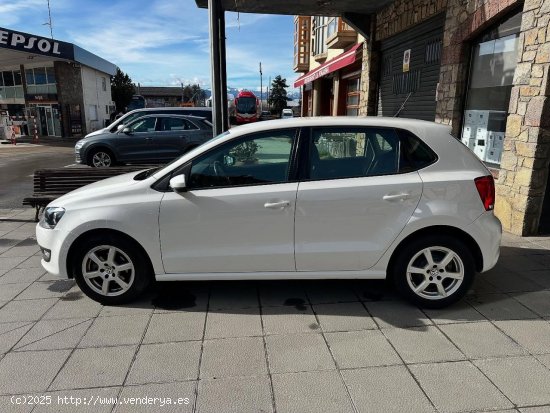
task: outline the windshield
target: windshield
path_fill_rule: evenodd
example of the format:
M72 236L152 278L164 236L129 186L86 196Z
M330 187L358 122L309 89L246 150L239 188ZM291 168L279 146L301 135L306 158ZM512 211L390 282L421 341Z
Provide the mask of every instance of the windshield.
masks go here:
M238 98L236 106L237 110L239 113L250 114L256 113L256 98L252 97L240 97L242 98Z
M118 128L118 125L124 125L128 124L139 117L150 113L147 113L142 111L140 112L132 113L128 113L117 120L110 125L110 129L108 129L112 132L116 132Z

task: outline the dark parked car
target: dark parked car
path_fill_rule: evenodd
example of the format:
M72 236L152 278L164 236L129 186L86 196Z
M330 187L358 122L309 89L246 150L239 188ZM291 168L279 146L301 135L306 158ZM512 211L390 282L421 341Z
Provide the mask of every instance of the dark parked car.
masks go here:
M203 117L212 122L212 107L160 107L158 108L146 108L136 109L126 113L104 128L90 133L85 137L89 137L105 133L115 133L126 125L138 118L143 116L157 114L184 115Z
M260 116L260 120L269 120L273 118L270 111L262 110Z
M76 162L96 167L107 167L122 163L159 163L171 161L186 152L200 145L213 137L212 124L205 118L200 117L166 114L141 116L114 133L109 132L87 137L78 141L75 146Z

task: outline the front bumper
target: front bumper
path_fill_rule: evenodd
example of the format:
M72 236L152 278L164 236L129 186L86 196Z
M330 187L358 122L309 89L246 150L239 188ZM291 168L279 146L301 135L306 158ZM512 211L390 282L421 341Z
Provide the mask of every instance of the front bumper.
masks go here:
M82 164L83 162L82 157L81 159L80 151L75 150L75 162L78 164Z
M67 237L65 233L57 229L50 229L44 228L37 224L36 229L36 234L37 242L41 249L46 249L50 251L50 257L49 262L42 258L41 263L42 267L49 273L60 278L69 278L67 271L66 259L68 250L63 246L71 244L66 243Z

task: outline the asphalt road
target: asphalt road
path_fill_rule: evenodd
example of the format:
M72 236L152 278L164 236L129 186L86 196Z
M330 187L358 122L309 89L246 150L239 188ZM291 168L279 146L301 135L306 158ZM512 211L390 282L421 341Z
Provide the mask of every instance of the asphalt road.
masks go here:
M22 199L33 194L33 174L36 169L47 168L55 168L64 167L68 165L74 164L74 143L68 142L66 143L59 143L36 146L31 146L19 145L15 146L7 145L0 145L0 208L18 208L22 207Z

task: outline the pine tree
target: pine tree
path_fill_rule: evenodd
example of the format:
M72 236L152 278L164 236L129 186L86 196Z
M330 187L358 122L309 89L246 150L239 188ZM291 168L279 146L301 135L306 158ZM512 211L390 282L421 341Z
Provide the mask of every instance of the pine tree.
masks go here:
M115 103L117 113L124 111L131 101L132 97L135 93L135 87L129 75L121 71L121 70L118 66L116 73L111 79L111 88L112 98Z
M283 109L287 107L287 103L290 99L287 97L287 93L286 88L290 87L286 83L286 79L281 77L282 76L278 75L273 79L271 86L271 90L268 102L271 107L273 112L280 116Z

